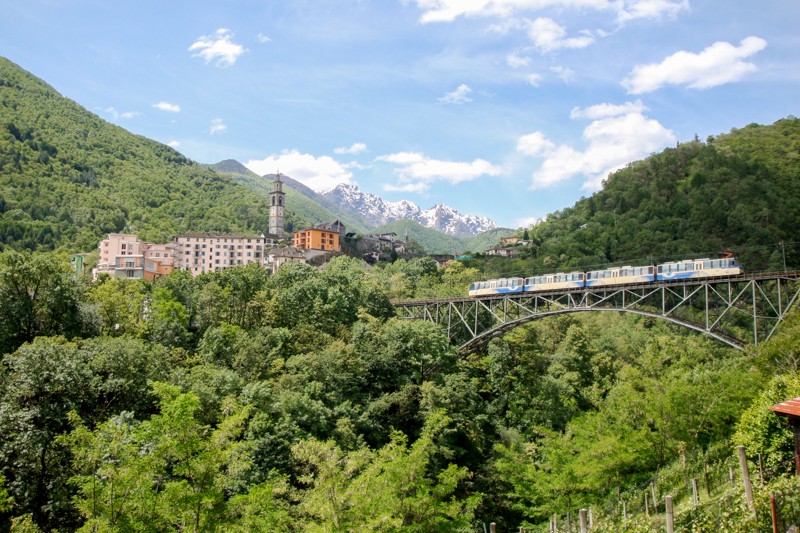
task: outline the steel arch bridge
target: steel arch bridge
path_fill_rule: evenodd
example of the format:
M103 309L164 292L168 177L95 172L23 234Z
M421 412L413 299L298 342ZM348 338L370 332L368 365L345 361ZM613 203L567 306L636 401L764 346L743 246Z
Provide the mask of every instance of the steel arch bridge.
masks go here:
M742 351L747 344L758 345L772 336L800 295L800 271L775 273L712 278L531 293L520 293L485 297L403 301L394 304L400 318L425 320L445 326L449 340L463 352L472 352L513 328L532 321L554 315L587 311L626 312L663 319L710 336Z

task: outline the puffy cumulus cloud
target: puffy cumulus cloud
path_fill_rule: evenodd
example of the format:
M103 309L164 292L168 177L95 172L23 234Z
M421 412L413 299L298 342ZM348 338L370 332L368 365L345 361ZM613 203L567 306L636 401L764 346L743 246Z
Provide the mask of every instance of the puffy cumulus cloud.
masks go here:
M566 29L550 18L538 18L530 22L527 32L528 36L535 47L542 52L548 52L564 48L571 49L575 49L584 48L592 44L595 40L590 36L566 38Z
M158 109L162 111L174 113L179 113L181 110L180 105L162 101L152 105L152 107Z
M334 149L334 153L341 155L345 155L348 154L353 155L358 154L365 151L367 147L365 143L355 143L348 147L338 147Z
M635 19L675 17L681 11L689 9L689 0L415 0L416 5L422 12L419 21L424 24L452 22L460 17L492 17L504 19L518 17L520 13L542 11L548 9L566 10L571 9L582 11L589 9L614 13L619 24Z
M573 109L571 115L575 118L588 118L593 120L582 132L586 145L583 151L567 145L558 145L545 137L542 132L536 132L520 137L517 143L517 151L525 155L544 158L541 166L532 175L532 189L552 186L578 176L584 176L582 188L586 190L598 190L609 173L616 171L632 161L640 159L676 141L675 135L658 122L643 115L644 107L639 101L620 105L601 104L583 109Z
M461 84L453 91L446 94L438 99L439 102L447 104L463 104L473 101L468 95L473 91L467 84Z
M223 120L219 118L214 118L216 119L212 119L211 124L209 131L211 135L221 133L228 129L226 125L225 125Z
M517 142L517 151L525 155L534 156L539 156L551 152L556 148L555 144L547 139L542 132L534 132L520 137Z
M744 60L764 49L768 42L759 37L751 36L741 41L738 47L726 42L716 42L699 53L680 51L669 56L660 63L641 65L635 67L622 83L629 93L640 94L654 91L665 85L686 85L690 88L703 89L737 81L757 69L755 65Z
M180 148L181 144L180 142L176 140L171 140L166 144L174 149Z
M393 164L399 166L394 172L398 178L398 183L384 186L384 190L411 192L423 192L429 189L431 183L438 181L443 181L455 184L476 179L482 176L495 176L502 173L502 168L498 167L483 159L476 159L470 162L443 161L430 158L419 152L401 152L378 157L376 160Z
M252 171L260 175L272 174L279 171L293 179L299 181L313 190L319 192L331 189L341 183L354 184L349 167L328 156L317 157L311 154L303 154L296 150L285 150L278 154L273 154L264 159L248 161L245 166Z
M191 52L194 52L191 57L201 57L205 60L206 64L213 62L216 66L227 67L233 65L239 57L247 51L245 47L232 41L233 34L228 28L220 28L212 36L201 36L187 49Z

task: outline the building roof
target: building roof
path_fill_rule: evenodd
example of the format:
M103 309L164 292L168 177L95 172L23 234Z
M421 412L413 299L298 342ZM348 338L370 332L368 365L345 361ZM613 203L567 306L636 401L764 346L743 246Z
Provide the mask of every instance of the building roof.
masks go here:
M302 251L294 247L281 247L279 248L274 248L268 251L267 254L269 256L279 257L300 258L304 258L306 254Z
M800 417L800 397L791 399L769 407L769 409L773 411L778 414L790 416Z

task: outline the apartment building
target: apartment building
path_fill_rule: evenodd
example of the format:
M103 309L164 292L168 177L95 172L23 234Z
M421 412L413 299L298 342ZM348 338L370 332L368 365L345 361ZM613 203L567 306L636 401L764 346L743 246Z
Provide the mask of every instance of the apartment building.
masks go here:
M293 233L293 246L299 249L328 251L337 252L341 252L340 239L340 232L327 229L310 228L305 230Z
M175 256L174 268L190 271L194 277L200 273L214 271L235 266L256 263L263 266L267 266L267 256L266 251L278 245L277 236L270 235L214 234L196 233L176 237L174 243Z

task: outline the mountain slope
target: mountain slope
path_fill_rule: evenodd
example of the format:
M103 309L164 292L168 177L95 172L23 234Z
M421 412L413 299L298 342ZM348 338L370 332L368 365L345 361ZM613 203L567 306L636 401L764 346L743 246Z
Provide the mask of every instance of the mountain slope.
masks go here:
M45 83L6 59L0 58L0 246L27 249L86 251L94 249L107 232L135 231L142 239L166 242L179 232L198 231L230 232L235 231L262 232L268 229L268 206L265 200L226 177L201 167L167 146L126 131L105 121L62 96Z

